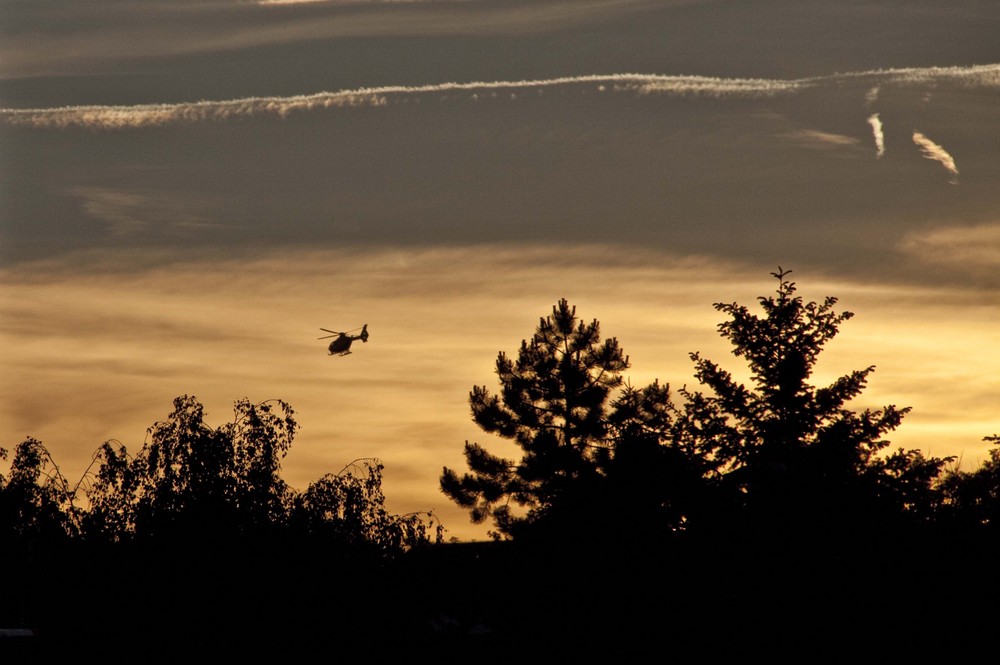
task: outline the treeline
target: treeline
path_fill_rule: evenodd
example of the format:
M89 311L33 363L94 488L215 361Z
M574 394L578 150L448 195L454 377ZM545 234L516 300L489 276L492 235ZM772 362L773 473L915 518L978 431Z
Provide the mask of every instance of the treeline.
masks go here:
M805 303L780 267L776 295L759 298L760 315L737 303L714 305L727 318L718 329L749 367L752 381L743 385L719 364L692 353L698 389L665 385L631 386L624 377L630 362L615 338L602 339L597 320L586 322L562 299L512 358L501 351L496 363L499 391L476 385L469 394L473 419L486 432L511 441L523 452L519 459L504 458L475 443L465 443L466 470L443 469L439 488L480 523L490 522L492 543L445 543L443 525L430 513L395 515L385 509L380 461L360 460L297 491L280 479L280 465L298 426L288 403L237 401L234 420L216 429L205 424L202 405L192 396L178 397L168 418L150 428L146 443L133 452L114 440L101 445L86 476L73 486L63 477L41 442L29 438L14 449L7 475L0 475L0 549L6 574L0 628L27 628L32 638L2 642L36 654L69 655L93 643L145 649L155 642L174 658L212 649L218 656L325 655L356 641L405 654L428 644L437 649L483 647L495 655L531 640L590 650L626 639L644 649L669 638L676 646L727 633L740 644L779 622L784 633L816 637L901 617L929 602L947 605L964 586L934 584L933 570L960 567L991 581L1000 546L1000 447L978 469L960 470L953 459L892 447L886 436L900 425L908 408L849 409L875 367L849 372L828 386L814 387L809 378L824 346L853 314L835 311L836 298Z
M975 470L960 470L954 457L927 457L918 450L894 449L886 436L897 428L911 408L889 405L880 409L850 410L849 403L863 391L874 366L850 372L823 388L809 381L821 351L853 313L835 311L836 298L804 303L794 284L779 267L777 295L758 298L761 315L738 303L714 304L727 318L717 329L749 367L750 383L744 385L718 363L691 353L699 390L685 386L673 393L668 385L631 386L622 377L630 362L615 338L601 340L598 321L583 322L565 299L559 302L512 358L501 352L496 360L499 392L477 385L469 395L473 419L483 430L509 440L523 451L521 459L504 459L476 443L465 443L467 473L445 468L440 483L445 494L467 509L475 522L492 521L495 538L551 540L555 542L612 542L738 537L757 542L824 540L831 544L943 532L994 535L1000 524L1000 448L991 448L988 460Z

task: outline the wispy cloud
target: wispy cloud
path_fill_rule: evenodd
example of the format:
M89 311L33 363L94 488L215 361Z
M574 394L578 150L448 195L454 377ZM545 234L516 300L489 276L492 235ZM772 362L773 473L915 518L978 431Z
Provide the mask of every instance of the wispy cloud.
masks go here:
M865 95L865 105L869 107L876 102L880 91L880 86L876 85L868 90Z
M433 2L437 0L254 0L254 4L263 5L283 5L306 4L313 4L320 3L334 5L359 5L386 4L413 4ZM463 0L470 3L473 0Z
M784 135L803 147L818 149L832 149L855 145L859 142L856 138L839 134L810 129L800 129Z
M952 183L957 183L958 175L958 170L955 162L953 158L943 147L932 141L920 132L914 130L913 137L913 141L921 150L925 158L937 161L952 175L950 179Z
M110 235L117 237L124 237L169 231L188 230L199 233L222 226L198 212L203 202L194 194L187 192L182 196L169 192L118 189L90 186L79 186L71 189L69 193L78 199L82 208L90 218L104 225Z
M879 114L875 113L868 118L868 124L872 127L873 135L876 147L876 154L877 158L881 158L885 153L883 126Z
M1000 265L1000 222L973 226L935 228L911 234L905 238L901 245L901 249L924 263L943 265L959 268L968 273L995 274L996 266Z

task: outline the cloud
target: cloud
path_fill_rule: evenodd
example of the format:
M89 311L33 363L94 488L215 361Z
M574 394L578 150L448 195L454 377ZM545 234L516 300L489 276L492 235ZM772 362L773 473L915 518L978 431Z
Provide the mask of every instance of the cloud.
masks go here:
M955 162L952 156L941 146L928 139L925 135L915 130L913 136L914 143L919 147L925 158L937 161L951 174L951 182L956 184L959 173Z
M415 4L422 3L435 2L438 0L254 0L254 4L263 5L285 5L308 4L315 4L320 3L332 5L355 5L370 6L374 4ZM464 0L462 1L469 2L474 0Z
M853 137L811 129L801 129L785 135L804 147L824 149L837 148L856 145L859 141Z
M90 218L104 224L109 234L118 238L170 231L189 231L200 233L216 228L223 228L220 224L204 216L199 210L206 203L190 192L185 192L181 195L168 191L156 191L116 189L93 186L78 186L70 189L70 193L80 201L81 207Z
M877 85L868 90L865 95L865 105L869 107L874 104L878 97L881 88Z
M937 228L908 235L901 244L901 249L908 254L915 256L922 262L959 268L968 273L980 272L984 274L995 273L996 266L1000 265L1000 223L971 226Z
M881 158L885 153L883 126L878 113L875 113L868 118L868 124L872 127L873 135L876 147L876 154L877 158Z

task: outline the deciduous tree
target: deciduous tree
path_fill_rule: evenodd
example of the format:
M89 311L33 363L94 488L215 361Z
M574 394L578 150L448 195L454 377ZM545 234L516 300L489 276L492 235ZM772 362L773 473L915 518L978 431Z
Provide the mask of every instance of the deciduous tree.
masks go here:
M184 396L174 399L174 411L164 420L149 428L150 439L132 458L125 447L109 440L99 448L95 461L94 477L86 490L91 507L86 522L92 534L100 533L113 540L128 536L152 537L194 532L237 535L278 526L284 521L289 490L279 475L281 461L292 444L297 425L292 409L282 401L251 404L246 398L235 403L235 420L216 429L205 424L203 405L193 397Z
M29 437L16 446L8 475L0 474L0 545L7 547L32 547L66 540L77 533L77 514L72 505L72 490L45 447L36 439ZM8 457L7 449L0 448L0 461L6 461Z

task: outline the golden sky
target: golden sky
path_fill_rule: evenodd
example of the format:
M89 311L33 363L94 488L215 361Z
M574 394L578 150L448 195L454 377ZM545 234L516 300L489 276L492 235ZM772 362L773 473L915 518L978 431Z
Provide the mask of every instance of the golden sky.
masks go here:
M658 379L675 387L695 385L688 352L698 351L742 377L746 371L714 329L721 319L712 302L755 304L756 296L772 294L776 285L769 268L728 265L715 260L595 246L559 248L492 246L429 250L393 249L370 251L279 251L252 259L178 262L121 275L110 261L104 271L73 272L65 263L27 265L2 273L0 363L4 370L1 419L4 445L9 448L27 435L42 439L70 481L79 478L99 443L114 438L137 451L149 426L169 414L173 397L190 393L205 403L209 424L219 426L230 419L235 400L283 399L295 409L302 428L284 465L283 476L296 489L361 457L379 457L385 464L385 487L390 508L398 512L433 510L444 522L450 537L485 538L485 527L475 526L437 490L442 466L464 470L463 441L477 441L509 454L513 448L480 432L470 419L466 396L474 384L497 388L492 366L499 350L512 354L559 299L565 296L584 319L599 319L604 337L617 337L632 361L629 379L636 386ZM890 439L896 445L939 456L958 455L967 466L983 460L987 446L981 438L997 430L1000 365L996 342L1000 316L995 302L971 302L958 290L884 286L815 277L792 268L801 296L810 300L839 296L838 309L856 313L827 348L817 368L816 386L873 363L877 369L854 407L913 406L913 411ZM348 329L369 323L370 342L355 342L350 356L329 357L321 328Z
M191 394L204 402L212 426L229 420L235 400L283 399L296 410L301 429L284 466L284 478L298 489L365 456L384 461L386 498L394 512L434 510L453 537L483 538L489 525L475 526L437 490L442 466L463 470L465 440L494 445L471 422L466 396L474 384L494 387L497 352L513 353L562 297L620 341L631 360L630 381L692 385L691 352L698 351L739 375L742 367L716 332L715 302L753 303L776 289L771 271L790 268L804 299L840 298L840 307L855 313L819 361L817 385L873 364L877 368L855 407L911 406L892 444L977 465L1000 423L1000 4L969 0L933 4L894 0L863 10L826 0L720 3L707 0L532 0L245 2L241 0L124 0L0 2L0 357L0 446L10 449L28 435L43 440L70 481L82 474L99 443L112 438L138 450L150 425L170 414L174 397ZM328 357L322 329L349 330L368 323L371 339L346 357Z

